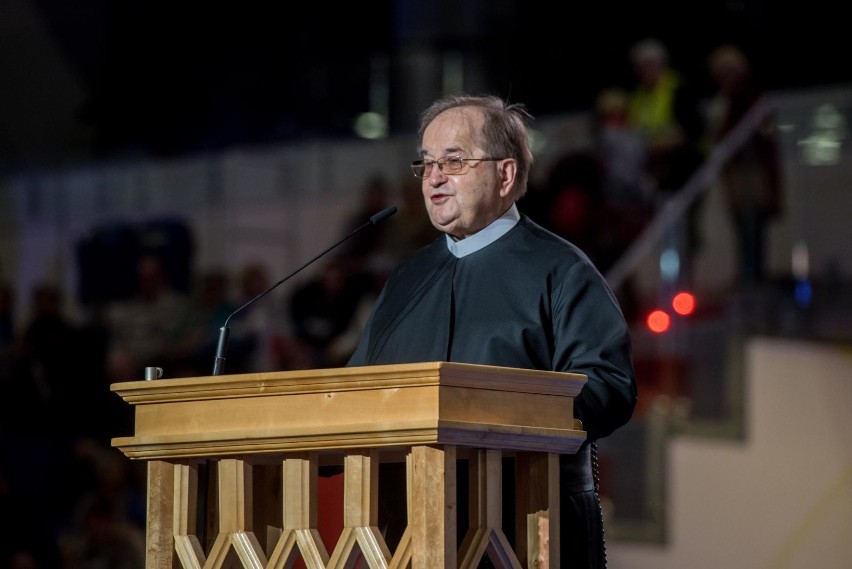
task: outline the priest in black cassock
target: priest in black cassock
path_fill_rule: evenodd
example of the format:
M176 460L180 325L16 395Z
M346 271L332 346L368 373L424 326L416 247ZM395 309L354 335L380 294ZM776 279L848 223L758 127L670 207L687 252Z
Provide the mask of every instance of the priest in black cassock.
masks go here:
M517 209L516 201L524 195L533 158L528 142L527 123L531 118L525 107L491 96L480 97L449 96L435 102L421 114L419 159L411 165L421 184L426 210L434 226L445 234L404 260L389 278L374 307L359 344L347 365L355 366L434 361L447 361L586 374L588 380L574 402L574 416L581 420L589 437L577 455L562 455L560 461L561 560L565 566L597 568L606 566L601 509L594 484L590 447L595 440L608 435L631 418L637 399L628 326L613 294L589 258L573 244L537 225Z

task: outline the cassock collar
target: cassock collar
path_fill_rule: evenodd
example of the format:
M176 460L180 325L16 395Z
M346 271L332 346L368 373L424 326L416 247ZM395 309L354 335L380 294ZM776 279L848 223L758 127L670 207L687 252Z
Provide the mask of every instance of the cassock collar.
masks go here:
M520 219L520 214L515 203L511 207L499 218L475 234L459 241L455 241L448 235L445 236L447 246L450 252L459 259L477 251L489 245L504 235L516 225Z

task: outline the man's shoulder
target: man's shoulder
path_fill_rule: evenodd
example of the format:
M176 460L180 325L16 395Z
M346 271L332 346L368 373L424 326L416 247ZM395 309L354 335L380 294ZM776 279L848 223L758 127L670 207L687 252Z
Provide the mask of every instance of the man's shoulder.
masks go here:
M582 267L593 272L598 272L589 256L579 247L567 239L540 225L524 214L516 229L516 238L520 244L518 249L523 255L524 263L542 265L546 268L562 271L572 271Z
M537 247L548 253L553 253L559 251L567 255L584 257L583 253L574 243L539 224L527 215L525 213L518 224L517 231L518 237L522 239L534 240Z

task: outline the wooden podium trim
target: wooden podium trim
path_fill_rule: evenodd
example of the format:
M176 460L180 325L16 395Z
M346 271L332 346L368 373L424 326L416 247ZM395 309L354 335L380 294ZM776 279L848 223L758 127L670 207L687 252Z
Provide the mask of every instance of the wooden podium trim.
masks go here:
M424 444L452 444L460 446L566 453L576 452L586 435L572 420L573 398L585 382L583 375L439 362L412 364L147 381L114 384L111 389L135 407L135 436L113 438L112 444L132 459L182 458L378 447L405 447Z
M249 439L241 432L228 433L227 437L207 435L195 437L134 437L114 438L111 443L131 459L180 458L338 450L379 447L401 448L425 444L451 444L468 447L534 451L567 454L575 453L586 437L582 430L532 429L521 427L486 426L470 423L440 422L439 426L388 432L330 432L323 437L314 431L299 433L297 428L283 435L260 437L255 431Z
M266 396L274 394L321 393L394 387L408 387L441 385L447 387L481 387L486 384L492 390L565 396L575 396L587 379L581 374L522 369L450 362L427 362L421 363L305 370L167 379L151 381L132 381L112 384L110 388L130 404L254 396Z

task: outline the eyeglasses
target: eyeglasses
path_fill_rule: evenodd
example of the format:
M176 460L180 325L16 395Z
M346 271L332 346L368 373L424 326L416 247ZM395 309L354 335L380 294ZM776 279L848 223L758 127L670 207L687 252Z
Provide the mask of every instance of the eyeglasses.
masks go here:
M424 178L430 176L433 165L437 165L440 171L447 175L462 175L466 173L469 168L467 162L492 161L499 161L504 159L487 157L481 158L462 158L458 156L449 156L434 160L417 160L411 163L411 168L416 178Z

